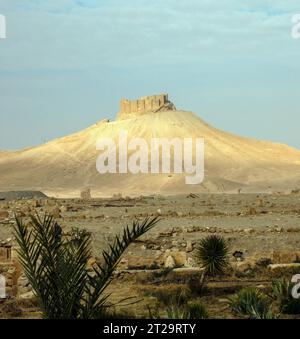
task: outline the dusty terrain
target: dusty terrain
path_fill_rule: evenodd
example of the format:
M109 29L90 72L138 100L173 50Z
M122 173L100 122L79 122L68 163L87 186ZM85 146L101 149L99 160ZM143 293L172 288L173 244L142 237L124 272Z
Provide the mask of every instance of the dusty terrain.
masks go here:
M194 113L179 110L153 113L146 114L122 120L110 121L104 120L84 130L69 136L61 138L39 146L14 152L6 152L0 153L0 190L39 190L51 196L75 198L80 190L91 188L95 197L105 197L120 193L134 195L146 195L160 193L165 195L188 193L192 191L197 193L204 192L262 192L288 191L300 185L300 151L284 145L241 137L217 129L209 125ZM119 135L120 131L127 131L129 140L133 138L144 138L149 144L151 138L204 138L205 146L205 179L202 185L185 185L185 174L110 174L100 175L96 169L96 160L100 153L96 148L96 144L99 138L112 138L118 144Z
M39 213L49 212L53 214L62 227L64 232L68 232L72 227L84 228L93 234L93 255L97 261L101 256L101 251L126 224L130 224L133 219L142 219L149 216L159 216L162 220L152 231L130 247L120 265L114 281L110 288L113 302L128 296L135 296L143 301L131 306L123 308L122 311L144 317L149 316L148 305L152 311L157 310L163 314L165 308L161 303L161 295L166 296L171 290L173 295L179 295L188 289L193 277L198 275L195 257L197 241L206 235L216 233L224 236L230 248L231 262L232 267L226 276L209 282L207 293L201 298L207 305L212 317L232 317L226 306L226 298L242 286L256 286L268 290L272 281L283 274L266 267L270 264L295 263L300 262L300 195L297 191L289 194L193 194L165 197L160 195L134 198L116 196L109 199L54 199L10 200L0 201L0 240L12 237L13 212L25 217L35 211ZM165 270L166 260L171 255L175 260L174 270ZM22 310L25 317L39 316L35 309L30 313L26 308ZM243 260L238 262L233 255L237 250L243 253ZM300 267L293 268L300 272Z

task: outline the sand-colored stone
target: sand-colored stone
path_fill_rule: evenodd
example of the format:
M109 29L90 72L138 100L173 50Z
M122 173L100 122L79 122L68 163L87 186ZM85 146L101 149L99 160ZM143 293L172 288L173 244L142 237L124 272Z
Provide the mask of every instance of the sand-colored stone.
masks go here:
M236 192L241 188L243 193L254 192L289 192L299 186L300 178L300 150L284 145L237 136L217 129L209 125L194 113L180 110L170 111L164 106L157 112L146 112L140 104L134 105L134 109L143 114L134 114L134 119L123 119L110 122L103 120L84 130L66 137L59 138L42 145L14 152L0 152L0 184L1 190L38 190L55 197L79 197L82 187L90 187L93 192L93 197L110 196L124 191L126 195L169 194L198 194L202 192ZM125 130L128 134L128 140L135 138L143 138L149 144L154 136L158 138L205 138L205 178L202 185L185 185L185 174L136 174L114 174L100 175L96 169L96 161L100 153L95 146L100 138L111 138L117 141L121 131ZM246 210L241 208L241 212Z
M300 262L300 251L274 251L273 254L272 258L272 262L275 264L287 264Z
M120 106L120 111L118 115L118 119L125 119L136 116L151 112L157 112L163 110L175 110L174 104L170 102L168 98L168 94L162 94L158 95L150 96L139 98L141 99L135 100L121 99Z

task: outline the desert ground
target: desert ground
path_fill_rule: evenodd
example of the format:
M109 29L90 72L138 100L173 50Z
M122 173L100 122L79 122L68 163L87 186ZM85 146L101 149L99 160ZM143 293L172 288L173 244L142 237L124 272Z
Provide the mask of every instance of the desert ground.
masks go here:
M122 307L117 307L118 312L122 312L126 317L149 317L150 313L161 317L165 317L166 301L178 298L201 299L206 306L211 318L234 318L228 307L227 298L245 286L257 287L268 294L273 281L284 276L290 278L293 273L300 273L300 197L298 189L290 193L254 194L191 194L167 196L158 195L134 197L128 197L117 195L111 198L85 199L64 199L46 198L18 199L13 195L7 199L0 201L0 240L11 238L14 245L13 225L15 213L26 220L30 213L51 213L60 225L66 235L74 226L92 233L93 261L101 260L101 250L107 248L107 244L113 240L115 235L121 232L124 225L130 225L134 219L141 220L147 217L158 216L161 220L154 229L130 246L119 265L113 281L109 288L111 295L110 300L114 303L126 297L133 297L136 303ZM199 265L196 257L198 241L209 234L219 234L225 238L230 250L230 266L224 276L209 279L205 291L199 295L197 291L197 281L199 277ZM29 288L24 281L19 283L18 295L0 305L1 317L39 318L40 314Z

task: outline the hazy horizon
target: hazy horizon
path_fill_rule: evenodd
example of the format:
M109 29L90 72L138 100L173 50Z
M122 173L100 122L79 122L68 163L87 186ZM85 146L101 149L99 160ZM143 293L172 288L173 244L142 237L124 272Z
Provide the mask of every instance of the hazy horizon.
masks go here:
M119 107L119 100L123 97L132 99L144 96L167 92L178 109L192 111L214 127L243 136L283 143L300 149L299 127L300 123L299 92L300 64L300 40L291 38L292 16L300 12L299 2L295 1L244 1L230 0L222 4L205 1L188 0L183 3L173 0L160 1L130 0L102 0L53 0L49 1L31 0L0 0L0 14L5 15L7 23L7 39L0 39L0 101L1 105L0 150L14 150L35 146L83 129L105 118L114 119Z

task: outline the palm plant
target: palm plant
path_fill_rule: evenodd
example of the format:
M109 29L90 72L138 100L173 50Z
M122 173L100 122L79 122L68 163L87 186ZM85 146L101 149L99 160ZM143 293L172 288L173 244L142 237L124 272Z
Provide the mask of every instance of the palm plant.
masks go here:
M219 274L223 274L229 262L228 257L229 250L225 240L223 237L216 235L211 235L206 237L201 240L198 246L197 253L197 257L198 261L203 269L204 269L201 276L200 281L201 290L203 289L204 283L207 275L215 276Z
M46 214L42 219L39 215L30 217L31 221L30 226L26 226L21 218L16 217L15 234L19 247L18 254L22 266L40 306L44 318L55 319L101 318L107 316L110 305L107 300L109 296L105 291L112 279L113 273L117 266L122 255L129 245L154 227L159 219L146 219L142 222L134 221L131 228L125 227L122 234L115 237L114 243L110 244L108 250L102 251L103 263L93 265L91 273L87 265L91 255L91 235L86 232L77 232L75 238L65 239L62 235L62 229L54 220L52 216Z

